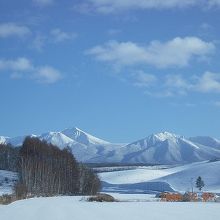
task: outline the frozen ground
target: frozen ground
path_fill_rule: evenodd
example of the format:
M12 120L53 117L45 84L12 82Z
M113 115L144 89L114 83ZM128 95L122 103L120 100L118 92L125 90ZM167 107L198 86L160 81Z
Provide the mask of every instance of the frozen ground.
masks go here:
M119 202L107 203L87 202L85 197L64 197L42 198L36 198L18 201L8 205L0 205L0 220L70 220L74 219L79 220L130 220L143 220L147 219L152 220L215 220L220 219L220 203L202 203L204 202L185 203L177 202L179 203L160 202L155 196L155 192L158 191L167 184L167 187L177 188L181 190L187 186L188 182L192 176L196 177L201 174L207 184L206 189L214 189L218 191L220 188L220 179L219 175L220 165L220 161L208 162L196 163L188 165L175 167L141 167L131 170L109 172L99 173L100 176L105 182L107 189ZM10 193L12 183L16 178L16 173L5 171L0 171L0 180L4 180L7 176L7 184L4 183L4 187L0 188L1 194L6 193ZM121 191L123 193L115 193ZM144 194L149 192L152 194Z
M107 168L104 169L108 172L102 172L98 174L103 182L103 191L112 193L116 192L126 194L145 194L149 193L154 194L158 192L165 191L179 191L183 192L187 191L191 191L192 185L195 190L195 182L197 177L201 176L205 183L204 191L209 191L213 192L220 193L220 177L219 173L220 167L220 161L208 162L210 161L201 162L195 163L179 166L157 166L139 167L135 167L132 170L130 166L126 170L109 172ZM16 173L8 171L0 171L0 195L5 194L10 194L12 191L12 187L17 178ZM109 169L112 170L111 166Z
M38 198L18 201L6 206L0 205L0 220L69 220L73 219L82 220L117 220L121 219L132 220L142 220L146 219L155 220L195 220L215 220L220 219L219 203L176 203L154 202L121 202L107 203L87 202L81 199L81 197L56 197L52 198Z
M201 162L189 164L181 166L171 167L141 167L131 170L108 172L99 173L100 178L103 182L103 190L107 192L134 193L150 193L158 191L180 191L184 192L187 191L191 191L192 185L195 190L195 182L197 177L201 176L205 183L204 191L216 192L220 193L220 177L219 173L220 167L220 161L208 162L210 161L204 161L206 162Z
M7 194L11 194L13 189L13 186L17 179L17 174L14 172L7 171L3 170L0 170L0 195Z

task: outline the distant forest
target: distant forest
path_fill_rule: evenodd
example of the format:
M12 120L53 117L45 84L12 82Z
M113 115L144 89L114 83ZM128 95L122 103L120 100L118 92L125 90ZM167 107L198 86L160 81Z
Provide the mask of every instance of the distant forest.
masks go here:
M70 150L67 148L61 150L57 147L53 145L34 137L27 137L20 148L15 148L9 145L0 145L0 169L14 171L18 172L18 181L15 186L15 193L17 198L24 198L34 196L44 196L67 195L89 195L96 194L100 189L101 183L97 175L91 169L84 165L77 162Z
M5 145L6 144L0 144L0 170L18 171L18 166L19 152L20 148L19 147L15 148L9 144Z

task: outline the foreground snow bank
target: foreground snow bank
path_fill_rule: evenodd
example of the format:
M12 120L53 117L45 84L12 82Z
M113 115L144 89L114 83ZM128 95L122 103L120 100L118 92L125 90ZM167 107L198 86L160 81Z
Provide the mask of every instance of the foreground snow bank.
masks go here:
M73 219L82 220L116 220L120 219L133 220L142 220L146 219L159 220L187 220L185 219L195 220L220 219L219 204L217 203L175 203L153 202L125 202L103 203L81 201L81 197L57 197L53 198L37 198L15 202L6 206L0 206L0 220L69 220Z

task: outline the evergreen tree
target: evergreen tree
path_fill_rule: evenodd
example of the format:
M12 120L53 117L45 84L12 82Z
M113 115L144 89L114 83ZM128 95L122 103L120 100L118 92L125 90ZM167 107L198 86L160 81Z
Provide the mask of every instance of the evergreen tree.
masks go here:
M201 177L202 176L199 176L196 181L196 188L197 188L201 191L204 186L205 186L204 182Z

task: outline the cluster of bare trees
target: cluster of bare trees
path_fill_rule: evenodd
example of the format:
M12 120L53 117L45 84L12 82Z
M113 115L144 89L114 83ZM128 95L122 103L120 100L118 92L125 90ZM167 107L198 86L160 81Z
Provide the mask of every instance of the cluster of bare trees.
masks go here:
M16 193L18 197L25 197L26 195L37 196L69 195L84 194L95 194L100 188L100 181L96 175L89 169L84 166L85 165L78 164L71 152L67 149L61 150L57 147L44 141L42 141L37 138L27 137L24 142L20 150L19 161L19 181L16 187Z
M19 148L15 148L8 144L6 145L4 144L0 144L0 169L5 170L13 171L17 171L17 164L18 160Z
M97 193L100 189L101 188L101 184L100 180L96 174L89 168L82 164L79 164L79 192L80 194L89 195L93 195Z

